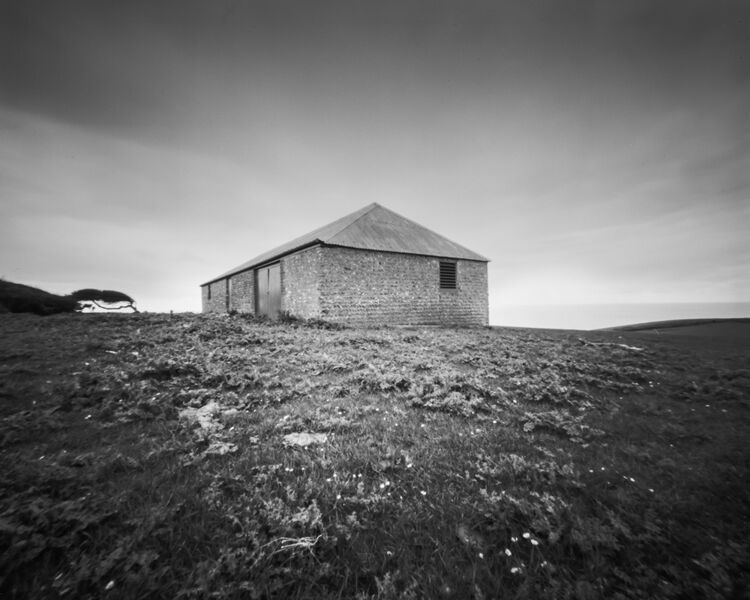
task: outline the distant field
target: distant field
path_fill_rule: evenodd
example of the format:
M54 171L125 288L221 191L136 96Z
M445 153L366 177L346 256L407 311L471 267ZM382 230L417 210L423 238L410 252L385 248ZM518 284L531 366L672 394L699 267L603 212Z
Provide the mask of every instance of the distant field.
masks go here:
M750 325L750 318L730 318L712 319L705 318L701 319L685 319L649 322L602 329L601 331L652 331L657 330L680 335L686 331L691 331L708 336L717 334L722 335L731 330L736 330L744 333Z
M0 597L7 598L428 598L629 599L746 598L750 592L750 345L728 333L749 323L692 323L674 327L592 332L518 329L338 329L300 323L274 324L237 316L163 315L59 315L47 317L0 314Z

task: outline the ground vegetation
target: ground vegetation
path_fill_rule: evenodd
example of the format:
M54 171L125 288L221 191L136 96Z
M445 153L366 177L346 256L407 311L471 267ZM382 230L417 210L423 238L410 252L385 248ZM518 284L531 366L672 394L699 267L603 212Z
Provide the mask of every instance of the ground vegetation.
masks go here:
M410 328L350 329L293 320L275 323L239 316L140 314L0 315L0 594L5 598L329 598L375 599L446 598L620 599L745 598L749 595L750 485L750 351L746 341L658 337L626 332L572 332L547 330Z

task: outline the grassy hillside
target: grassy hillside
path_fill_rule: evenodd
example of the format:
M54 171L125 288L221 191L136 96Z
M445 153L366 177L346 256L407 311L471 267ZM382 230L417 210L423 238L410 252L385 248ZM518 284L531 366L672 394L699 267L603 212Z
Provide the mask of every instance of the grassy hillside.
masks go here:
M577 598L747 598L750 530L750 376L749 347L617 332L561 332L537 330L333 329L259 322L239 317L140 315L61 315L44 318L0 314L0 594L5 598Z

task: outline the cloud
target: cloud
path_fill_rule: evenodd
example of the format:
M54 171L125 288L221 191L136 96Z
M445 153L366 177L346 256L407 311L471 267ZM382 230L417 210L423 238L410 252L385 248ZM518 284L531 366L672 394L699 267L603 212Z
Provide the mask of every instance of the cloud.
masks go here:
M63 4L31 0L3 5L0 17L0 219L0 266L15 277L69 284L102 287L97 278L120 277L134 295L153 299L157 306L197 306L197 284L255 255L375 200L493 259L490 267L494 298L621 301L649 298L750 297L740 281L748 266L748 181L750 150L742 136L750 98L746 3L732 0L553 2L326 2L195 1L125 2L71 0ZM90 251L116 239L120 253Z

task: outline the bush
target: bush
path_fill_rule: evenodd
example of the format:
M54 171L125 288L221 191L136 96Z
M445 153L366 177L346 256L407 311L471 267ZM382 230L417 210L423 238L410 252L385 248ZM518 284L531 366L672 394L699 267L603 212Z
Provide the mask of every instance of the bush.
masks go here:
M81 311L86 308L92 308L96 307L107 310L120 310L128 307L137 313L134 299L124 293L113 290L82 289L65 296L53 294L40 289L21 284L0 280L0 312L23 313L31 313L39 315L47 315L59 313Z
M16 283L0 280L0 311L4 312L21 313L27 312L39 315L47 315L64 312L72 312L78 309L78 302L71 297L52 294L40 289Z

